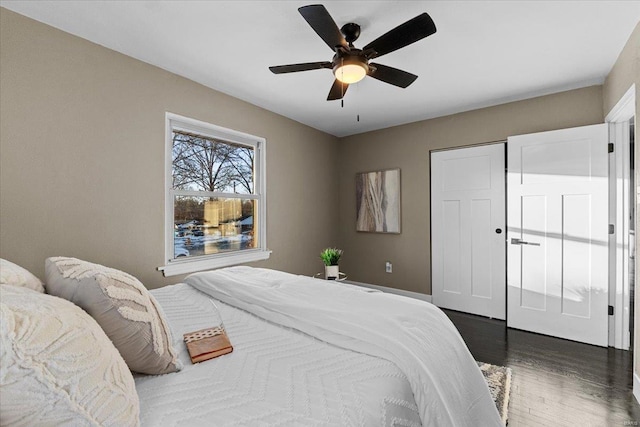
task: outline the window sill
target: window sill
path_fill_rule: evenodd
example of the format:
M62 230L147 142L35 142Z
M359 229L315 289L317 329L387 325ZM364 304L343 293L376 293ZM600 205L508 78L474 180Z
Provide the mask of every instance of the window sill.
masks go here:
M194 260L187 260L173 261L164 266L158 267L158 271L162 271L165 277L191 273L204 270L207 270L235 265L250 262L265 260L270 257L271 251L267 250L250 250L240 253L236 253L220 255L211 258Z

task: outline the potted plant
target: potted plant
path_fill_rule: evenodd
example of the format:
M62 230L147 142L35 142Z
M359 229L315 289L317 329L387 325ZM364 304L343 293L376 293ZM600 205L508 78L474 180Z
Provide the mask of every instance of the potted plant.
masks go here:
M337 280L339 276L339 268L338 263L343 252L342 250L335 248L326 248L320 253L320 257L325 265L325 279L330 280Z

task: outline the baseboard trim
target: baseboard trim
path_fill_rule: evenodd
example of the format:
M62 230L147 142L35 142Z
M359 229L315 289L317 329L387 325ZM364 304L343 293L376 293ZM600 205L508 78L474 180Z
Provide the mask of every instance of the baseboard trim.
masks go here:
M432 303L432 296L430 295L388 287L366 283L347 280L342 281L342 283L347 283L352 285L374 289L384 292L403 296L421 300L427 302Z
M640 403L640 376L638 376L638 374L634 372L633 377L633 394L637 402Z

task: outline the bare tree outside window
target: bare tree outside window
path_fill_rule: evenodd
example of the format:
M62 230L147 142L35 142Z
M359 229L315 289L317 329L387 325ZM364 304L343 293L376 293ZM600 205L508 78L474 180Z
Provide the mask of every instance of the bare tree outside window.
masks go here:
M237 147L231 159L231 163L234 170L232 182L234 186L234 191L236 188L236 184L247 193L253 193L253 182L254 160L254 152L253 148L245 147Z
M172 155L173 159L172 175L174 189L243 194L253 194L254 151L253 147L247 147L220 141L196 135L174 131Z

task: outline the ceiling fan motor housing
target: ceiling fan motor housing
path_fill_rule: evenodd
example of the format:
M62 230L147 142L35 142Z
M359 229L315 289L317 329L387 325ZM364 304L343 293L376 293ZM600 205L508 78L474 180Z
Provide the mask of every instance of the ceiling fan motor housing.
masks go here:
M353 42L357 40L360 34L361 28L358 24L352 23L348 23L343 25L340 30L344 37L347 42L351 47Z

